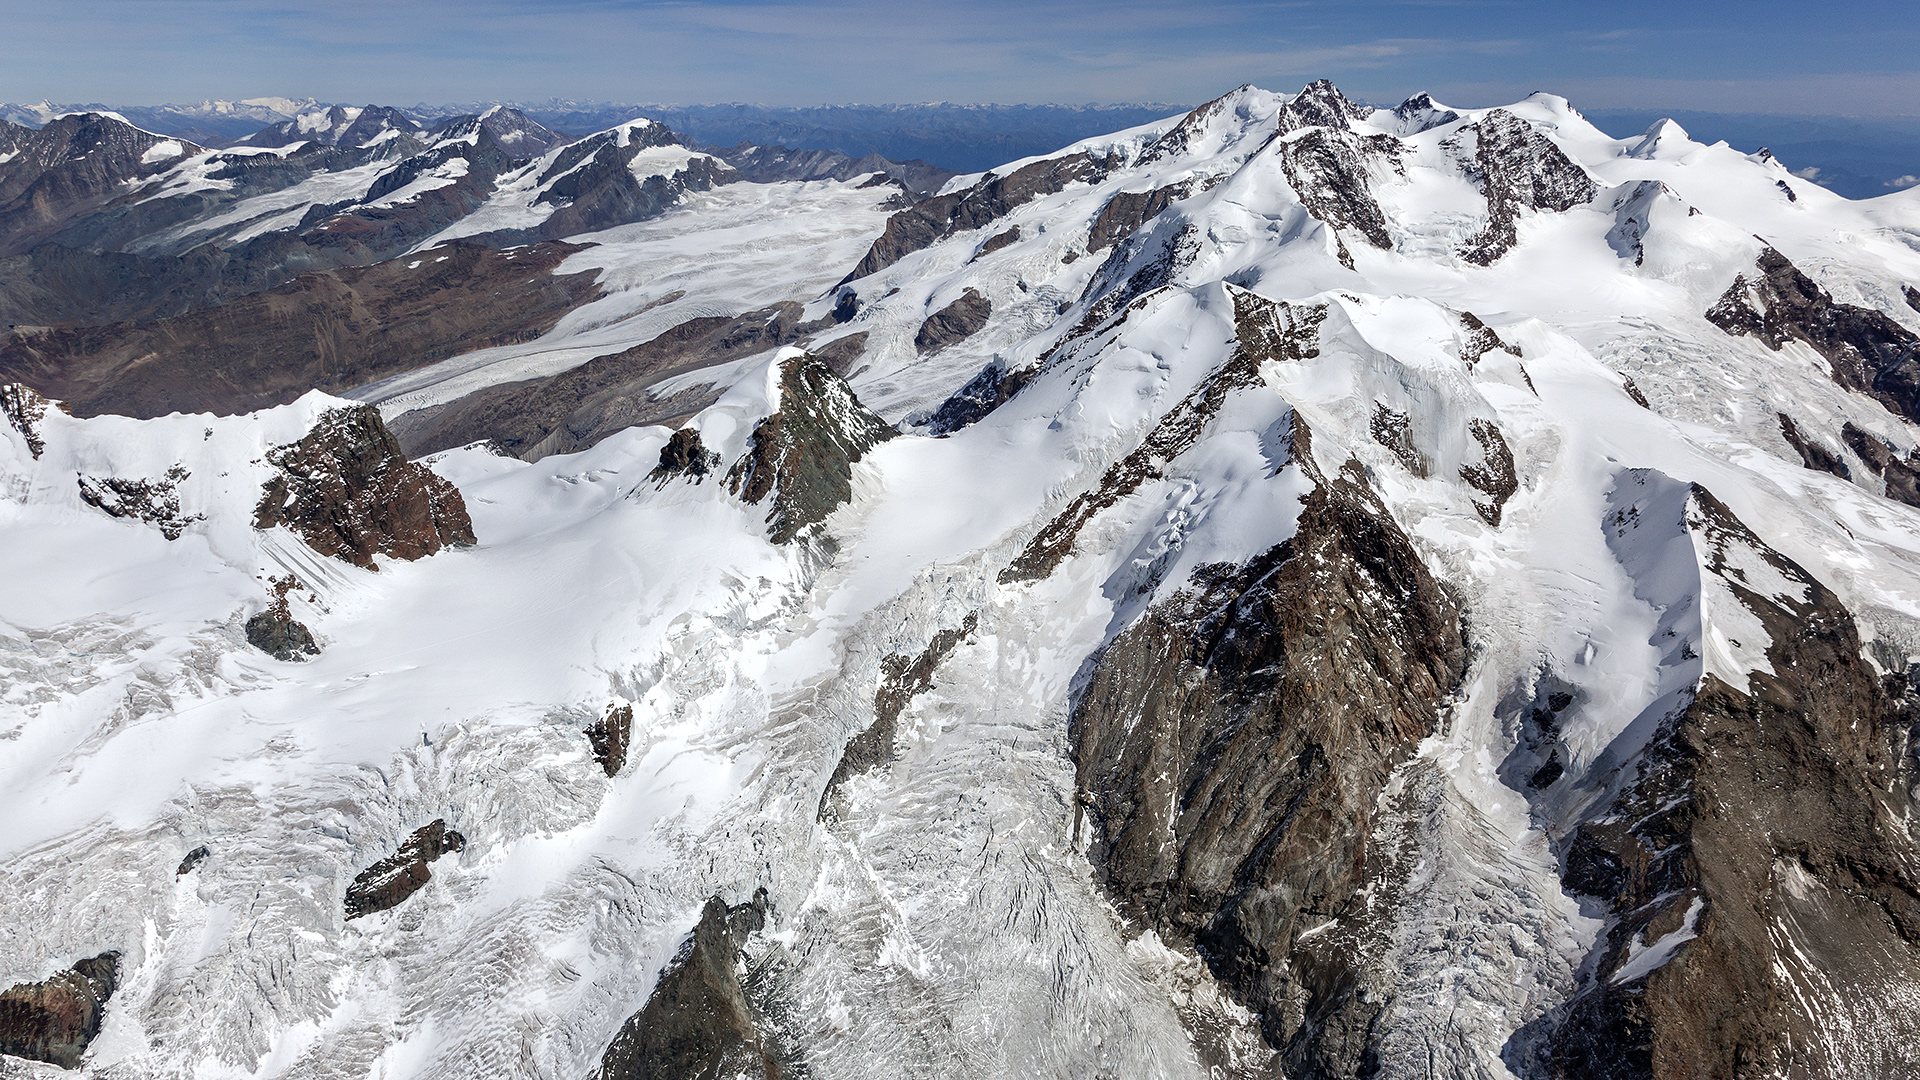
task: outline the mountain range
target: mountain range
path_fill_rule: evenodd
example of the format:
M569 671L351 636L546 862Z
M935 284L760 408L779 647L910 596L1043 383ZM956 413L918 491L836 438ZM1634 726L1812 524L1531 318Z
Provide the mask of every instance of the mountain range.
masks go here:
M544 114L501 107L444 116L316 106L223 149L94 110L0 129L0 568L0 1054L23 1076L756 1077L1911 1078L1920 1057L1920 187L1857 201L1666 118L1618 139L1551 93L1477 110L1419 96L1377 109L1318 81L1291 95L1244 85L1200 106L961 174L747 142L722 152L663 117L625 118L582 136Z

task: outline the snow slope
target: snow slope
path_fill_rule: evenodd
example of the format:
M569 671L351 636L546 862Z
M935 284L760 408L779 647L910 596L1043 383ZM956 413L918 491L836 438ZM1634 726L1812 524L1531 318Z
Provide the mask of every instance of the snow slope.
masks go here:
M477 352L354 393L392 415L640 342L688 318L809 296L808 318L854 310L810 345L867 333L850 385L901 431L853 466L852 497L801 544L769 543L764 505L744 502L723 477L780 402L783 352L729 368L727 393L688 423L722 466L703 481L655 475L668 430L631 428L583 452L524 463L468 446L431 462L467 499L479 545L366 573L250 524L268 448L296 440L333 401L317 396L248 417L40 418L41 453L5 426L0 644L8 674L0 709L0 984L36 980L80 957L120 949L123 980L89 1060L103 1076L588 1076L714 895L736 905L765 888L772 916L747 950L809 1076L1271 1076L1260 1023L1192 952L1120 914L1086 852L1068 727L1079 684L1100 648L1211 565L1245 563L1292 538L1314 477L1361 475L1465 611L1475 657L1444 718L1382 789L1380 834L1411 851L1368 896L1370 977L1392 1001L1369 1045L1386 1075L1515 1076L1509 1044L1592 979L1617 917L1568 891L1557 844L1630 785L1658 730L1711 676L1744 694L1770 667L1767 632L1740 590L1798 603L1811 595L1767 557L1782 554L1840 598L1884 667L1920 654L1920 509L1887 499L1855 454L1851 480L1803 467L1776 420L1783 409L1837 448L1845 422L1910 450L1914 421L1837 382L1813 348L1729 335L1704 314L1770 245L1843 301L1920 328L1900 286L1920 280L1920 221L1909 193L1854 204L1674 125L1613 141L1549 94L1494 110L1360 110L1314 86L1295 98L1244 87L1182 119L1070 147L1093 171L838 285L881 229L888 190L832 183L716 187L656 220L592 235L561 272L600 267L609 292L532 344ZM339 897L355 874L437 817L468 839L402 907L347 923ZM958 634L928 687L902 711L891 762L848 779L823 813L836 761L875 718L876 686L943 634ZM1003 573L1040 533L1170 423L1178 436L1134 484L1088 514L1063 559L1033 581ZM179 539L86 505L75 476L164 479L177 466ZM1519 705L1552 683L1570 696L1558 720L1564 779L1532 791L1515 779ZM300 579L291 608L324 648L308 663L276 662L246 644L242 627L285 573ZM1614 983L1658 977L1716 916L1695 896L1665 933L1632 935ZM1311 353L1270 359L1196 410L1245 345L1250 309L1311 337ZM634 744L620 773L604 777L580 731L618 705L632 707ZM983 370L1019 374L1021 386L967 424L942 421L941 404ZM923 323L971 290L991 303L980 328L933 352L915 343ZM1088 241L1116 196L1171 190L1163 209L1096 251ZM1860 1035L1867 1072L1899 1076L1915 1045L1898 1023ZM527 224L524 176L464 223ZM1920 991L1892 961L1878 998L1895 1017ZM1705 517L1697 485L1726 505L1758 547ZM1805 999L1786 1006L1817 1027L1844 1006ZM178 877L180 858L204 843L212 856ZM1591 191L1561 210L1551 189Z

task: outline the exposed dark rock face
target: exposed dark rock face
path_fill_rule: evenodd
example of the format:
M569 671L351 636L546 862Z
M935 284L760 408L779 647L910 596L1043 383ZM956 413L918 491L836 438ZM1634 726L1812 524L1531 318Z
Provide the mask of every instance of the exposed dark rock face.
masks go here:
M18 383L0 383L0 412L11 426L22 435L32 457L37 460L44 453L45 443L39 431L39 424L45 415L49 401L28 387Z
M1622 388L1633 401L1641 407L1651 411L1651 406L1644 394L1630 377L1622 375Z
M918 197L930 196L956 174L921 160L892 161L874 152L857 158L831 150L798 150L782 146L758 145L744 141L730 148L708 148L710 152L740 172L743 178L751 182L770 183L785 181L848 180L871 173L895 180L909 193Z
M697 431L690 428L682 428L675 431L661 450L659 462L649 478L661 483L673 477L687 477L698 483L722 463L719 455L705 448Z
M88 1045L99 1032L105 1005L117 986L119 952L108 952L81 961L41 983L18 984L0 994L0 1053L48 1063L67 1069L78 1069Z
M784 302L733 318L707 317L691 319L644 343L545 378L490 386L447 404L397 417L392 427L410 454L421 455L485 439L526 460L582 450L617 432L637 425L677 423L718 399L718 388L699 388L656 399L649 388L676 375L764 352L832 325L827 320L800 322L801 305ZM866 336L852 335L832 343L840 349L860 347Z
M143 479L79 476L77 480L82 501L114 517L143 521L156 526L168 540L177 540L193 522L200 520L201 515L185 515L178 500L177 485L189 475L183 467L175 465L161 479Z
M292 617L287 596L299 584L294 576L272 578L273 599L267 608L251 617L244 628L249 644L283 661L300 661L311 655L321 652L307 627Z
M1497 425L1483 418L1473 418L1469 423L1469 430L1482 449L1482 462L1461 466L1461 478L1488 497L1484 500L1474 500L1475 511L1491 526L1498 527L1501 523L1504 504L1519 488L1512 454Z
M1430 475L1431 468L1425 454L1413 445L1410 432L1411 419L1408 414L1389 409L1382 403L1376 402L1369 423L1369 431L1374 441L1392 451L1413 476L1424 479Z
M185 855L176 872L176 877L182 877L196 869L199 865L211 855L210 848L204 844L195 847Z
M1015 243L1021 238L1020 226L1016 225L992 236L982 243L975 253L974 258L977 259L990 255Z
M608 714L583 731L587 736L595 758L609 779L614 777L625 764L632 730L633 710L629 703L608 708Z
M282 661L304 660L308 655L317 655L320 650L307 627L282 610L270 608L251 617L246 624L245 631L248 643Z
M1904 459L1886 442L1848 422L1842 428L1842 439L1862 460L1873 473L1884 478L1886 498L1914 506L1920 506L1920 459L1913 450Z
M114 413L146 418L178 411L243 412L290 402L312 388L335 392L430 364L458 353L533 339L551 328L565 313L600 296L595 271L559 276L551 271L579 246L555 244L505 253L458 241L409 260L306 275L272 290L214 308L150 322L55 330L0 343L0 376L15 378L71 405L78 416Z
M874 447L899 433L860 403L844 381L816 359L803 353L782 363L779 409L759 423L751 434L748 452L728 471L728 489L752 505L773 496L767 518L769 541L784 545L827 518L835 508L851 499L852 466Z
M1468 176L1480 188L1487 201L1488 222L1484 230L1460 249L1460 258L1479 265L1492 265L1517 242L1517 220L1521 210L1564 211L1591 200L1598 190L1591 177L1544 136L1515 115L1497 108L1449 142L1464 152L1463 137L1471 137L1472 157L1461 160Z
M1105 174L1107 163L1082 152L1035 162L1002 177L990 173L965 191L928 197L890 216L882 235L842 283L851 282L884 269L905 256L958 233L985 226L1035 198L1055 193L1076 182L1093 182Z
M372 405L327 410L300 441L270 450L266 457L281 473L266 484L254 516L256 529L285 525L319 553L373 569L375 554L408 561L430 555L451 544L468 545L476 542L470 518L458 489L423 465L410 463Z
M398 906L432 879L429 865L445 854L456 853L464 849L466 839L459 832L448 829L443 819L437 819L412 833L394 854L373 864L359 874L347 888L344 900L345 915L349 920Z
M1462 360L1469 369L1474 368L1487 353L1496 348L1517 358L1523 356L1519 345L1507 343L1471 311L1461 311L1459 318L1468 335L1461 348Z
M1080 494L1029 541L1024 550L997 574L999 583L1038 580L1048 577L1069 554L1080 531L1096 514L1125 498L1147 482L1164 476L1164 468L1196 443L1228 394L1258 382L1261 363L1313 358L1318 355L1318 328L1326 313L1325 307L1297 307L1236 290L1234 295L1238 344L1232 356L1194 391L1167 412L1137 448L1105 471L1098 487Z
M7 124L11 157L0 166L0 256L25 251L50 237L71 218L104 205L130 182L158 174L189 156L203 152L203 148L183 140L143 131L111 116L99 113L76 113L54 119L36 131Z
M890 654L881 663L881 684L875 695L875 721L849 742L822 795L819 816L823 819L828 816L833 796L848 779L889 762L893 759L899 716L915 697L933 687L933 673L959 643L972 635L978 627L977 613L970 612L959 627L939 630L918 657Z
M1095 219L1090 229L1086 247L1089 254L1103 250L1125 240L1175 202L1188 197L1199 187L1198 181L1188 180L1144 192L1121 192L1111 198Z
M718 896L706 901L699 922L662 973L645 1006L625 1023L605 1051L595 1080L779 1080L785 1074L778 1052L760 1034L738 971L739 951L748 934L765 924L764 891L753 902L730 910Z
M1756 278L1738 277L1705 317L1730 334L1755 337L1776 352L1790 339L1805 343L1829 362L1833 379L1844 387L1869 394L1909 419L1920 419L1920 337L1878 310L1840 303L1770 246L1759 255Z
M1766 629L1770 672L1754 671L1743 689L1706 674L1689 704L1664 720L1647 749L1623 766L1623 786L1569 835L1563 855L1568 887L1601 900L1613 917L1571 1005L1534 1026L1550 1033L1539 1060L1515 1062L1545 1076L1613 1079L1777 1076L1911 1076L1920 1065L1920 1019L1887 997L1887 989L1920 979L1920 872L1902 822L1907 794L1894 781L1905 724L1890 722L1892 701L1863 653L1853 619L1834 595L1793 562L1766 546L1709 493L1694 485L1684 507L1685 526L1702 553L1704 573L1720 580ZM1609 519L1609 529L1639 528L1656 510L1636 503ZM1787 591L1745 583L1757 560L1792 584Z
M1260 1016L1265 1034L1295 1076L1368 1076L1370 1031L1384 1003L1363 993L1353 953L1295 946L1303 930L1349 910L1368 881L1367 848L1380 795L1392 772L1439 723L1442 707L1461 681L1468 658L1459 615L1355 466L1327 479L1313 465L1304 424L1295 417L1293 458L1317 485L1304 497L1297 535L1244 565L1204 567L1177 597L1149 610L1099 654L1073 712L1070 735L1079 786L1092 825L1091 856L1120 908L1175 941L1192 942L1213 973Z
M1009 369L1003 360L997 358L940 405L931 418L928 431L935 436L949 435L976 422L1013 397L1035 374L1029 369Z
M1904 298L1910 307L1917 311L1920 311L1920 290L1910 285L1903 285L1902 289Z
M1777 416L1783 437L1799 456L1805 468L1822 471L1847 480L1851 480L1851 470L1840 455L1815 441L1805 434L1788 414L1781 412Z
M1357 232L1376 248L1391 249L1392 243L1382 210L1370 191L1368 158L1377 159L1398 172L1402 145L1396 137L1384 135L1359 138L1350 133L1343 122L1339 130L1318 126L1298 136L1278 141L1278 148L1285 176L1310 214L1336 229Z
M915 340L916 349L922 354L937 351L968 337L985 326L991 314L991 301L970 286L961 297L928 318L917 332Z

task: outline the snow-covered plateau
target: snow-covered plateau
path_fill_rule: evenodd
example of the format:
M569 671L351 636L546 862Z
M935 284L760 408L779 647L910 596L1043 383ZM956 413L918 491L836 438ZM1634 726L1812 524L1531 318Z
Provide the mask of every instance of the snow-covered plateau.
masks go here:
M397 295L454 240L553 255L527 281L590 274L596 289L530 330L283 391L275 408L136 417L54 401L56 358L101 349L109 329L19 331L1 351L0 676L0 989L0 1076L138 1078L1007 1077L1910 1078L1920 1072L1920 360L1920 188L1854 202L1672 123L1616 140L1546 93L1497 109L1358 106L1320 82L1292 96L1243 87L1187 114L955 180L923 199L876 178L755 184L644 120L519 156L489 149L491 113L261 189L252 179L313 150L220 151L134 138L114 222L193 189L196 209L118 236L142 257L345 235L459 198L380 250ZM202 312L145 323L128 366L58 384L96 392L146 365L197 362L160 351ZM335 138L361 111L286 121Z

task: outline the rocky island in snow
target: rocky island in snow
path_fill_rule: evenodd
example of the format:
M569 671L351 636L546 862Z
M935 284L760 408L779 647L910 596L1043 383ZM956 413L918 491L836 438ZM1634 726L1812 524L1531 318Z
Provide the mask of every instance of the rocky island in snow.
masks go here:
M1190 112L966 176L745 146L717 152L644 118L575 138L506 108L421 123L398 109L317 107L214 150L95 111L0 127L0 769L0 1076L137 1078L490 1077L1659 1078L1913 1078L1920 1067L1920 187L1856 202L1671 122L1616 139L1548 93L1496 108L1366 107L1324 81L1291 95L1242 86Z

